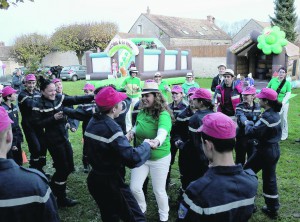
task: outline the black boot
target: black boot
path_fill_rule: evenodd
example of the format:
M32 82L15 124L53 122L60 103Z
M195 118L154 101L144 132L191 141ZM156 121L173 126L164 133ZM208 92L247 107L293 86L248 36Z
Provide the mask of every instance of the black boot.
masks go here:
M57 197L57 203L58 207L70 207L75 206L78 202L77 200L73 200L69 198L66 197L66 183L62 184L58 184L53 180L52 180L50 185L54 195Z
M262 212L270 218L272 219L276 219L276 218L278 215L278 211L276 210L270 209L266 206L263 206L261 210L262 210Z
M76 205L77 203L78 205L78 201L77 200L73 200L69 198L66 197L62 199L57 199L57 203L58 207L71 207Z

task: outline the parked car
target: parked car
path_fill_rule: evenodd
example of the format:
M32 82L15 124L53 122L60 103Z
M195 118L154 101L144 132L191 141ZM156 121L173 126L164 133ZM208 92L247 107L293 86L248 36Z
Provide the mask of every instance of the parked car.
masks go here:
M72 66L67 66L62 69L60 76L62 80L68 80L77 81L79 79L85 79L87 71L86 66L80 65L70 65Z

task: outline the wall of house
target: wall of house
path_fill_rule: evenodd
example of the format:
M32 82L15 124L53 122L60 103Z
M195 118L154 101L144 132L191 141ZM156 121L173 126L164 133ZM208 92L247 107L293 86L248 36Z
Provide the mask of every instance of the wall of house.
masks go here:
M170 45L172 45L172 47L187 46L192 46L209 45L229 45L231 44L231 40L214 40L196 39L191 39L175 38L171 38L170 41Z
M73 65L77 65L79 64L78 59L75 52L71 51L67 51L69 52L52 52L45 56L43 60L42 61L42 65L47 66L54 66L59 65L64 66ZM82 59L82 65L85 65L86 61L85 56L85 54Z
M232 42L232 43L236 43L237 42L244 37L250 33L255 30L259 32L261 32L263 29L263 27L253 20L251 19L237 34L233 37Z
M160 27L158 27L147 18L143 15L141 15L137 20L129 31L128 33L136 34L140 34L149 35L153 37L158 38L167 48L170 44L170 40L168 35L167 35L158 28ZM138 27L140 25L142 25L142 33L137 33Z
M226 57L192 57L192 65L195 77L213 77L217 75L218 73L218 69L217 67L221 64L226 64Z

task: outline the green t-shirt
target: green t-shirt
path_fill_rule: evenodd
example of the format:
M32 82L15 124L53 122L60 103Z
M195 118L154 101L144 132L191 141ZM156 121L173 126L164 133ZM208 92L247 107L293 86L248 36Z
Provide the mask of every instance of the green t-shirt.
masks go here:
M139 78L135 77L133 78L130 76L123 81L122 86L126 91L127 96L131 98L138 98L140 96L141 86L141 80Z
M139 145L145 140L143 139L154 139L157 135L158 129L163 129L167 131L168 133L166 138L162 145L157 148L158 149L151 150L151 155L150 159L153 160L157 160L162 158L170 154L170 133L172 125L171 118L170 114L166 111L161 112L159 118L160 119L155 119L144 111L143 109L142 111L140 111L137 117L136 124L136 144Z
M291 92L291 83L288 81L287 80L281 89L278 95L278 101L281 102L283 101L283 99L285 96L287 92ZM277 76L276 78L272 78L269 83L268 82L267 88L270 88L276 91L278 88L281 82L279 80ZM287 102L288 104L288 101Z
M162 80L159 86L159 89L162 94L167 101L168 97L168 93L167 95L168 92L165 88L166 85L168 85L166 81Z
M187 81L183 84L182 85L183 91L186 96L188 94L188 90L192 87L200 88L199 84L198 83L194 81L192 82L187 82Z

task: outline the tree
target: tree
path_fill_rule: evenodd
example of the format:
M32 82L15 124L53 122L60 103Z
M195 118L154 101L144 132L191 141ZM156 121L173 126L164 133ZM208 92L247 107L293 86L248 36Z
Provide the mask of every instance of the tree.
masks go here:
M7 9L11 6L9 5L15 5L16 7L17 3L21 2L24 3L24 0L17 0L13 1L7 0L0 0L0 9ZM34 0L30 0L28 1L34 2Z
M37 63L41 63L42 59L51 51L51 44L48 37L46 36L35 33L31 33L33 34L22 35L16 38L14 42L14 44L11 51L12 56L14 57L16 61L24 64L24 66L33 65Z
M271 23L274 27L274 25L278 26L286 33L286 37L289 41L293 42L296 40L297 34L295 30L297 21L297 16L295 12L294 0L275 0L274 3L275 4L274 11L274 17L269 16L271 20Z
M245 19L242 20L238 21L237 21L233 23L221 22L223 21L216 22L218 23L217 25L232 38L233 37L241 30L249 20Z
M75 51L78 58L79 64L82 64L82 58L85 52L89 50L94 49L98 47L103 51L110 41L118 31L118 27L115 23L107 22L102 22L100 23L73 24L68 26L62 26L55 31L51 38L54 46L61 51Z

